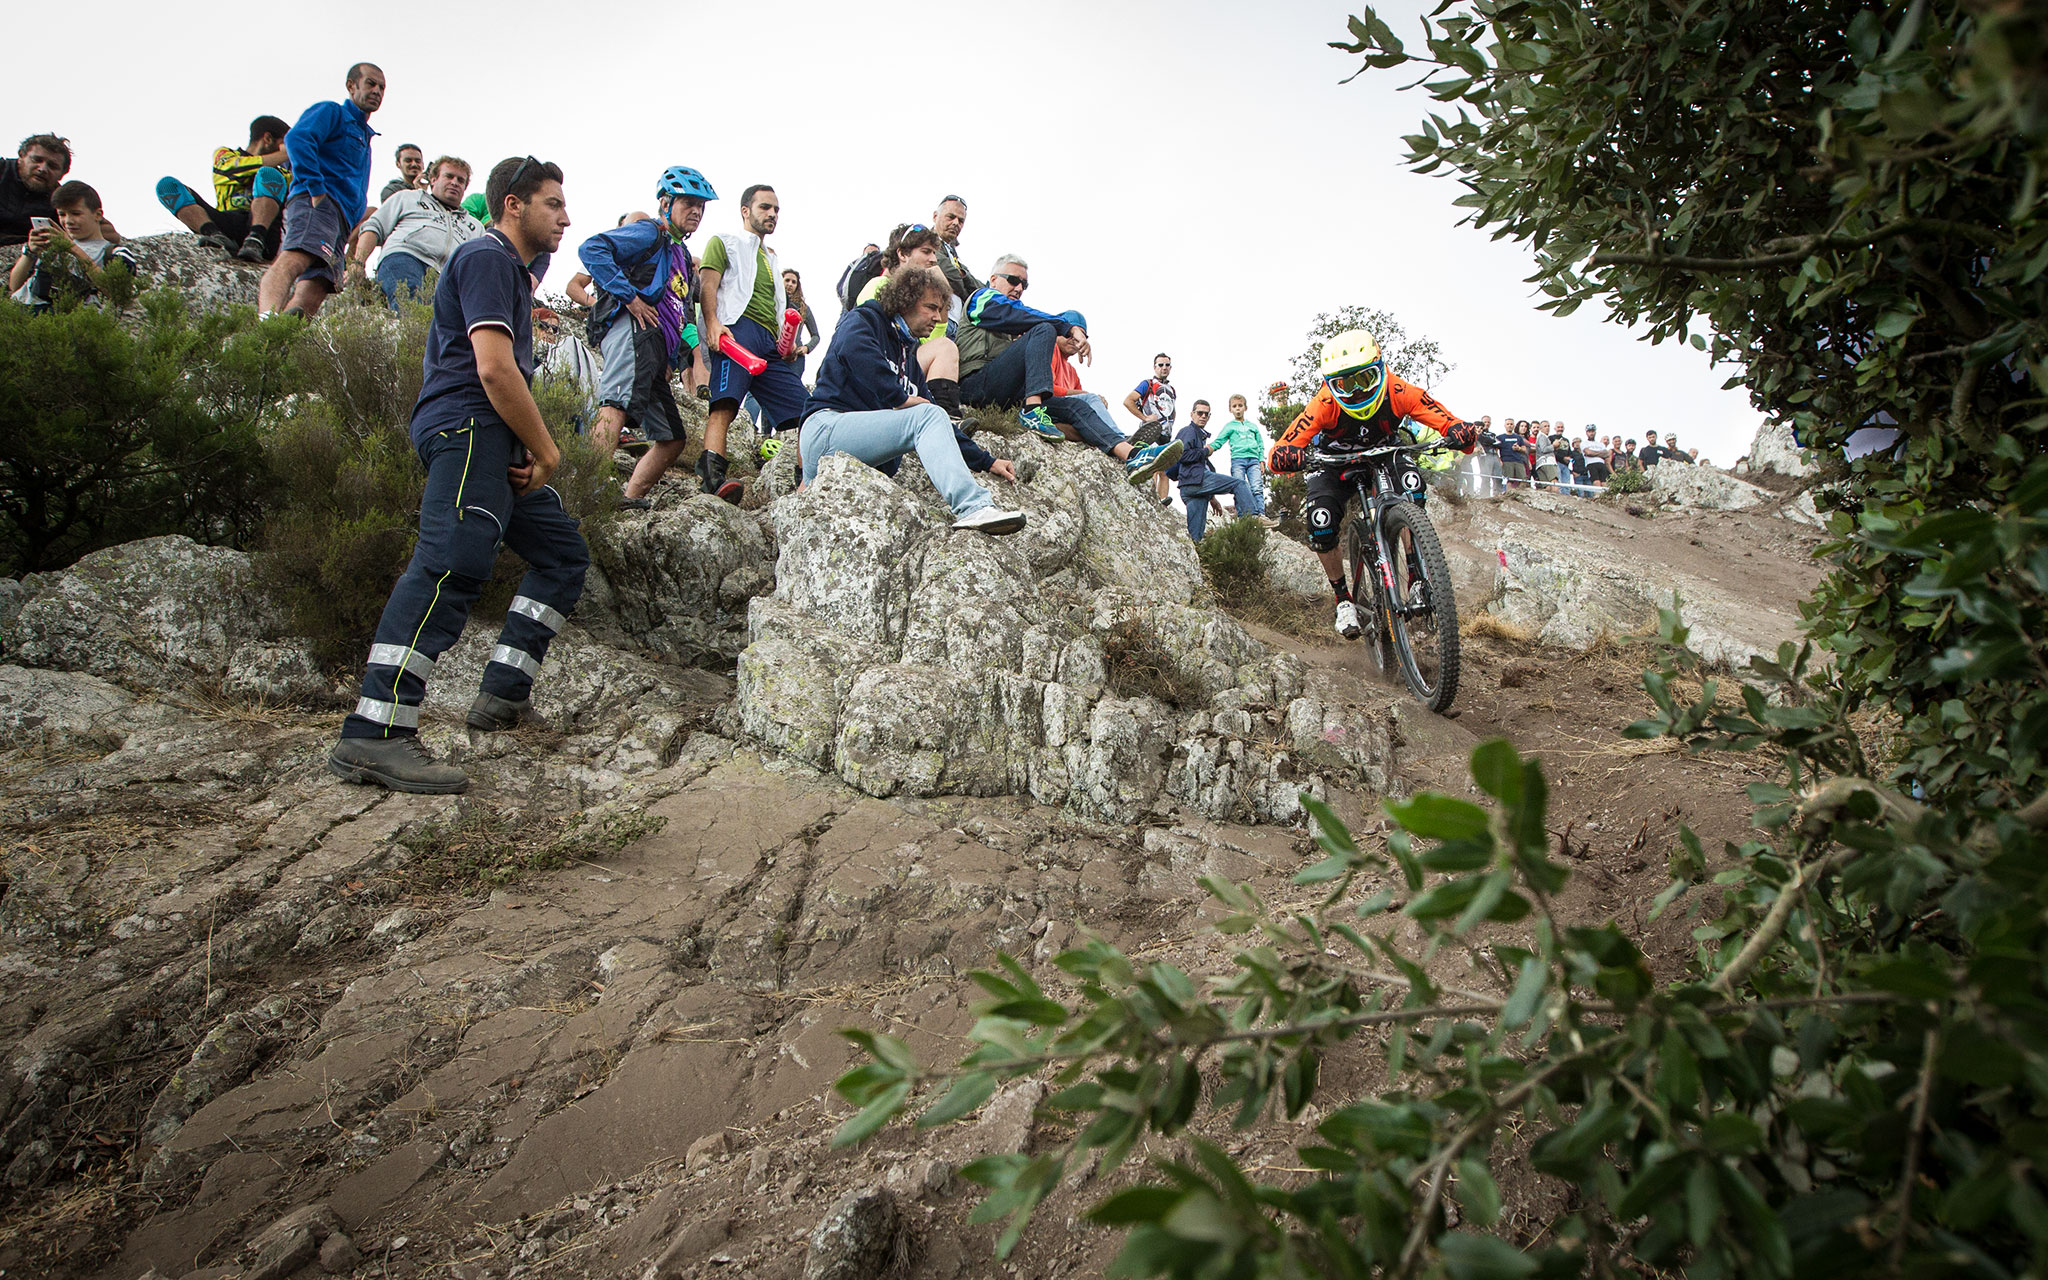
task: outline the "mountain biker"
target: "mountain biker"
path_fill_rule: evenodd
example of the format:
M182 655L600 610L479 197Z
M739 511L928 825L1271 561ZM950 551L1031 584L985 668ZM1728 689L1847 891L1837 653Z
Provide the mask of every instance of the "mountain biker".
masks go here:
M1324 346L1319 370L1324 384L1268 452L1268 470L1277 474L1303 471L1312 446L1339 450L1377 447L1393 440L1405 417L1442 435L1447 446L1470 454L1478 442L1478 429L1449 412L1429 392L1388 373L1375 337L1363 330L1351 330L1333 337ZM1344 509L1353 491L1333 472L1316 472L1307 478L1306 513L1311 547L1321 561L1336 597L1335 630L1348 639L1362 634L1356 607L1345 577L1339 539Z

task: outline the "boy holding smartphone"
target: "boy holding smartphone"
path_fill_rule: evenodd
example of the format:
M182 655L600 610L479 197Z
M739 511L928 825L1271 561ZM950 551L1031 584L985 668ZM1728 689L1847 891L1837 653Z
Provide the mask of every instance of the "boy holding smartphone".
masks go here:
M33 216L26 247L10 268L8 286L14 300L40 312L51 309L54 291L68 280L86 297L94 295L109 263L117 260L132 274L140 269L130 249L109 241L104 234L101 199L95 189L85 182L69 181L59 186L50 198L56 218Z

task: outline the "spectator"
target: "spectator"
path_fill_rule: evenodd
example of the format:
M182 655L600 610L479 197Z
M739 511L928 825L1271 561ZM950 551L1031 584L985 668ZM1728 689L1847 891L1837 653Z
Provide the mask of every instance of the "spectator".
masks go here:
M1532 468L1534 478L1539 486L1555 486L1559 481L1558 457L1555 439L1546 437L1539 423L1532 438L1533 457Z
M1690 455L1680 448L1675 433L1667 434L1664 444L1664 454L1665 460L1690 464L1692 460Z
M56 217L33 222L26 246L9 269L8 286L14 299L38 312L50 310L57 294L71 287L84 299L96 294L109 260L117 260L132 274L140 270L131 250L106 239L101 220L101 200L95 189L81 181L67 181L58 187L50 200Z
M550 644L579 600L589 560L588 546L549 483L561 457L529 389L533 368L531 261L558 246L568 220L558 167L529 157L503 160L490 172L486 188L495 228L454 251L437 285L420 394L410 424L410 436L427 470L418 540L409 565L392 591L377 628L356 706L329 755L329 769L348 781L439 795L465 790L469 781L459 768L435 761L416 738L426 681L441 655L459 638L472 608L491 576L501 545L529 563L466 719L471 730L509 730L530 717L529 692Z
M1176 392L1170 382L1172 359L1166 352L1155 354L1153 365L1154 377L1140 381L1125 398L1124 407L1139 419L1140 426L1131 434L1134 444L1145 446L1164 439L1174 432L1177 413ZM1154 492L1162 505L1171 506L1166 475L1161 475Z
M1611 474L1610 458L1612 451L1609 440L1596 439L1597 425L1588 425L1585 430L1585 440L1580 447L1580 452L1585 459L1587 479L1594 485L1604 486Z
M1065 439L1046 404L1054 398L1053 361L1060 337L1072 339L1069 355L1086 364L1092 358L1085 328L1070 318L1043 312L1020 302L1028 286L1029 265L1014 254L999 256L985 286L974 291L964 311L959 341L962 398L966 403L1020 409L1020 421L1042 437L1055 440Z
M1178 460L1184 447L1177 441L1140 447L1115 430L1105 399L1084 389L1071 362L1085 340L1087 321L1081 313L1069 310L1057 317L1069 330L1055 340L1054 394L1043 403L1048 415L1059 426L1065 438L1087 444L1125 463L1127 482L1137 486L1153 479ZM1084 337L1077 340L1072 331L1079 330Z
M795 268L784 268L782 274L787 308L798 310L801 318L801 327L796 344L785 358L793 366L800 379L805 371L807 355L818 348L821 342L821 334L802 289L800 273Z
M879 252L879 246L871 241L863 245L862 256L873 254Z
M458 158L446 155L433 162L426 189L402 189L384 201L356 235L349 270L352 278L365 274L370 254L382 246L375 278L393 311L397 311L401 289L415 296L422 292L428 271L439 271L457 246L484 233L484 227L464 209L461 202L472 176L469 164Z
M1249 402L1241 395L1232 395L1228 402L1231 419L1215 437L1211 447L1227 452L1231 476L1244 482L1251 496L1250 506L1238 510L1240 515L1264 516L1265 512L1263 488L1263 464L1267 443L1261 429L1245 420Z
M415 144L405 143L398 147L395 154L396 165L400 176L388 181L381 190L378 201L380 206L400 192L421 189L420 176L424 168L423 150Z
M1668 450L1659 443L1657 430L1652 429L1645 432L1645 443L1637 455L1640 465L1646 469L1657 465L1666 459Z
M290 127L278 116L262 115L250 122L247 147L222 146L214 152L212 167L216 206L204 203L194 191L173 176L164 176L157 184L156 193L163 206L206 245L258 262L267 261L275 251L274 237L290 177L283 141Z
M803 484L810 484L824 455L842 451L893 476L904 453L915 452L926 473L954 514L953 528L1005 535L1024 528L1026 513L997 507L988 491L973 481L970 467L1015 482L1014 464L994 458L955 429L943 410L931 401L916 354L920 340L945 320L952 292L940 272L922 266L897 270L879 297L844 313L820 369L817 388L803 408L799 445Z
M652 504L648 494L685 447L685 426L671 386L671 371L689 362L699 382L704 380L703 346L691 318L699 308L703 285L685 240L700 225L707 202L718 197L701 172L685 166L671 166L657 179L657 217L626 223L585 240L578 252L597 289L588 332L603 354L604 375L595 439L607 454L619 445L623 429L631 425L651 443L627 481L620 507L647 510Z
M1615 470L1641 471L1642 467L1635 440L1629 438L1615 456Z
M698 468L704 491L737 503L743 486L727 480L726 434L744 399L751 393L763 408L761 425L772 432L795 428L805 410L805 386L793 367L774 358L786 300L776 255L764 243L779 223L779 201L773 187L759 183L743 191L742 230L718 235L706 247L701 270L703 348L709 361L710 406ZM720 349L726 337L767 364L755 375Z
M1522 486L1529 476L1527 461L1527 441L1514 419L1504 417L1502 430L1495 437L1495 448L1500 461L1504 486L1513 488Z
M472 191L463 201L464 210L488 229L491 221L484 193Z
M72 156L68 140L53 134L37 134L22 140L15 160L0 159L0 245L25 243L33 226L32 217L55 218L51 197L71 168ZM120 244L122 239L109 222L102 220L102 232L109 243Z
M1701 459L1698 448L1693 448L1688 451L1688 460L1696 464L1705 464L1705 460Z
M868 281L856 298L856 306L877 297L886 284L891 273L911 265L942 269L942 242L937 231L923 226L905 225L894 228L883 256L883 273ZM945 335L946 326L940 324L922 342L917 356L932 392L933 399L957 425L963 422L962 398L959 383L960 352L957 344Z
M269 315L282 310L309 317L316 314L328 295L342 286L348 233L361 216L369 180L372 130L367 118L380 107L386 88L383 72L372 63L356 63L346 77L347 98L340 102L319 102L308 108L285 137L293 175L283 216L283 241L274 261L259 283L259 314Z
M967 207L963 198L957 195L944 196L933 214L932 227L940 236L938 265L953 292L954 300L949 306L949 324L956 331L967 303L975 289L975 282L960 259L958 243L967 215Z
M1182 445L1181 457L1168 473L1178 483L1185 508L1187 526L1191 540L1198 544L1204 536L1211 496L1231 495L1240 515L1249 515L1255 500L1245 480L1215 471L1210 464L1212 449L1207 430L1211 410L1207 400L1196 400L1191 408L1190 423L1179 431L1176 442ZM1279 522L1259 514L1258 519L1270 528Z
M536 305L531 312L536 346L536 375L545 381L566 383L577 391L580 408L571 420L575 428L581 434L595 417L602 380L602 364L590 346L565 330L560 315L546 306Z

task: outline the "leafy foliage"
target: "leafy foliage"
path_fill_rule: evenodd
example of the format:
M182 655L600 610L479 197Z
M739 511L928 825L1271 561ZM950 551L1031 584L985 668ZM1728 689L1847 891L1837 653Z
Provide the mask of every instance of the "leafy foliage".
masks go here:
M273 326L258 327L250 310L194 315L174 292L146 294L138 314L125 325L117 311L63 301L45 315L11 304L0 305L0 575L60 568L92 550L141 537L178 533L204 541L246 545L258 530L271 484L259 442L289 387L279 373L283 337Z
M1274 396L1270 387L1267 399L1279 404L1304 405L1322 385L1319 370L1323 345L1329 338L1353 329L1364 329L1375 335L1391 372L1424 388L1433 385L1456 367L1445 359L1437 340L1413 334L1389 311L1348 304L1334 312L1319 313L1308 332L1306 349L1292 359L1286 397ZM1293 418L1291 413L1277 424L1266 420L1267 427L1275 433Z
M1615 471L1610 475L1604 490L1607 494L1620 495L1648 492L1652 487L1649 477L1642 468L1630 467Z

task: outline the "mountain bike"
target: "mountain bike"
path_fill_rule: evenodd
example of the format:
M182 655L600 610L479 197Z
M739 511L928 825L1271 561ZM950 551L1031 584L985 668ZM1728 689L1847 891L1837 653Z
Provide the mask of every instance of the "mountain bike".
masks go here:
M1459 668L1459 638L1455 599L1447 562L1424 506L1423 474L1418 460L1428 447L1396 443L1351 451L1323 446L1309 451L1308 469L1330 473L1354 488L1359 502L1342 535L1342 554L1353 596L1366 618L1364 636L1372 660L1381 671L1397 664L1413 693L1434 712L1447 712L1456 694Z

